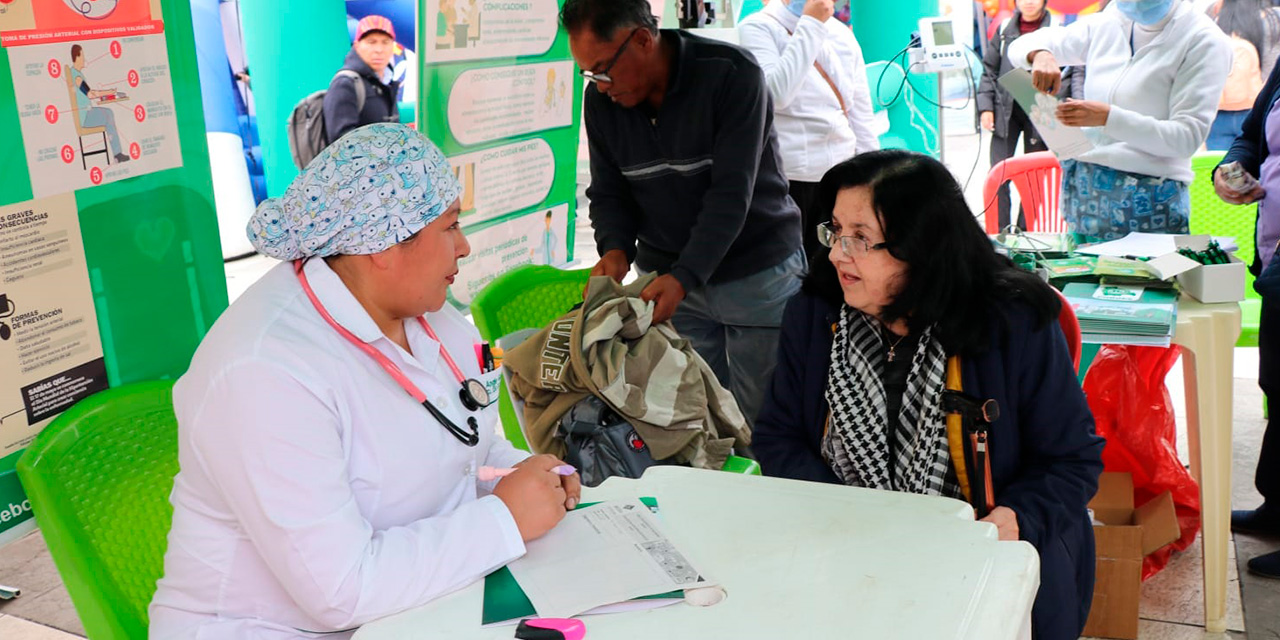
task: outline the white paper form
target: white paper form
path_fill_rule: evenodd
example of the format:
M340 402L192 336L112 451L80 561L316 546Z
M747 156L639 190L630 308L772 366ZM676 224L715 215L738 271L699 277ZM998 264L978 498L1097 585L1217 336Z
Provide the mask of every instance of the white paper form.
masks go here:
M1176 252L1180 245L1176 235L1136 232L1132 232L1116 240L1078 247L1078 253L1091 255L1121 257L1156 257ZM1212 237L1224 251L1232 252L1238 249L1233 237ZM1210 241L1210 235L1184 236L1187 240L1183 243L1202 248Z
M571 617L598 606L681 589L716 585L685 556L661 531L658 520L643 503L636 499L610 501L568 513L563 521L545 536L527 544L527 554L507 566L540 615L544 617Z
M1030 72L1020 69L1014 69L999 78L999 83L1007 89L1035 125L1037 131L1047 146L1061 158L1076 158L1093 149L1093 145L1082 128L1065 125L1055 116L1060 100L1054 96L1042 92L1035 88Z

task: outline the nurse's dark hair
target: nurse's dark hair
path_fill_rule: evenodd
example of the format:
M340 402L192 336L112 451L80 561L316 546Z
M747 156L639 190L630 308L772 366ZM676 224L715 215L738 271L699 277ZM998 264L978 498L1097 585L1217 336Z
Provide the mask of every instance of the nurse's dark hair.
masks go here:
M643 27L653 34L658 34L658 22L652 12L649 0L566 0L559 14L560 22L568 33L577 33L586 27L598 40L607 41L613 39L619 29L628 28Z
M936 324L938 337L948 352L972 355L987 351L992 323L1006 324L1004 313L1011 301L1019 301L1031 309L1038 329L1057 317L1061 298L1037 275L1014 266L1010 260L997 253L965 202L961 187L943 164L929 156L897 149L860 154L833 167L822 177L813 206L817 222L830 221L838 192L861 185L870 188L872 201L889 253L907 264L906 285L884 310L885 322L906 318L914 333ZM843 304L843 293L828 251L813 257L803 289L836 305Z

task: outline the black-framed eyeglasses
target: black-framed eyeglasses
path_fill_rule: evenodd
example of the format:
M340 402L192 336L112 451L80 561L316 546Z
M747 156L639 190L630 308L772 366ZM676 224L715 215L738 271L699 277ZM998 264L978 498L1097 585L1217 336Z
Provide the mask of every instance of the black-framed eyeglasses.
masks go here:
M583 69L579 71L579 75L588 80L594 82L601 82L612 83L615 81L607 74L618 61L634 36L638 32L645 27L638 27L633 29L604 68L599 72Z
M870 251L885 249L889 246L887 242L873 243L864 237L859 235L839 236L829 221L817 225L817 231L819 243L826 248L831 248L838 242L841 250L847 256L854 259L864 258Z

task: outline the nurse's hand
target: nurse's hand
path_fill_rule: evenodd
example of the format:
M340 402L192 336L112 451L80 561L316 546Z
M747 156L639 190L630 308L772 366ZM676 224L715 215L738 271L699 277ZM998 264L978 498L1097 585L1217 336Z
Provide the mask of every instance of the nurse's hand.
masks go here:
M543 535L557 524L565 515L568 496L562 476L551 470L562 463L552 455L537 455L517 464L515 472L501 479L492 491L510 511L524 541L530 541ZM575 475L575 501L580 494Z
M1105 126L1109 117L1110 105L1097 101L1067 99L1059 104L1056 113L1058 120L1067 126L1078 127L1094 127Z
M1038 50L1029 55L1029 60L1032 64L1031 72L1033 85L1039 90L1050 95L1056 95L1061 87L1061 70L1053 54L1047 50Z

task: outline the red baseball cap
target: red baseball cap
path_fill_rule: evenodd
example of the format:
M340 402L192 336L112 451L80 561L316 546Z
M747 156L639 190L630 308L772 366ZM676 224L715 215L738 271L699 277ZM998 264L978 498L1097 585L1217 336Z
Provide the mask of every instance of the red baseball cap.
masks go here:
M388 18L378 15L367 15L358 22L356 32L356 40L359 41L370 32L376 31L385 33L395 40L396 36L392 22Z

